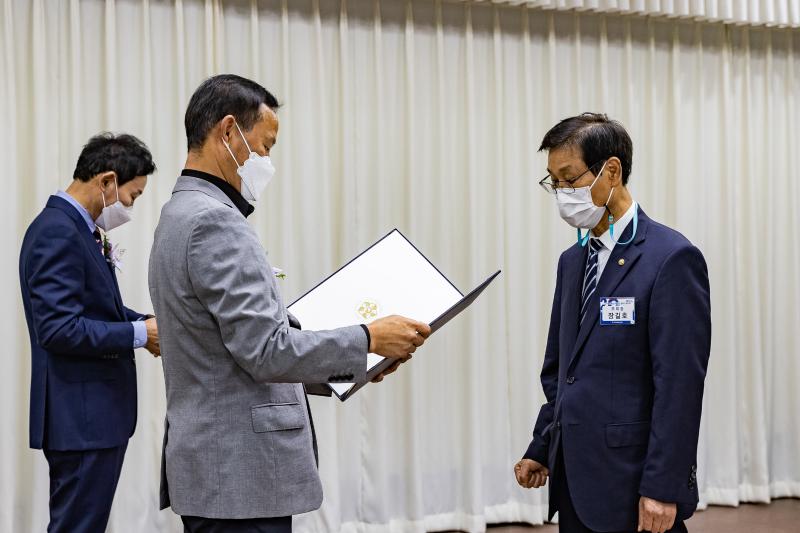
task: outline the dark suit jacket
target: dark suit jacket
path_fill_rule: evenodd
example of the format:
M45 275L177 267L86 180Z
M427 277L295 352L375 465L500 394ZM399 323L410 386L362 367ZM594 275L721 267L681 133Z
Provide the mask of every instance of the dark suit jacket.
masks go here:
M86 450L113 447L125 443L133 433L136 421L136 376L133 348L134 331L130 322L142 319L142 315L124 307L113 268L105 260L85 221L73 206L61 198L52 195L44 209L31 224L23 240L19 266L21 291L30 339L32 363L30 406L30 447L57 450Z
M638 231L631 245L615 246L591 299L583 325L579 326L579 310L587 250L576 244L564 252L559 261L556 287L541 380L547 401L541 408L533 433L533 439L524 456L551 467L550 515L555 514L554 484L557 448L562 447L567 479L576 512L587 527L601 532L636 529L639 495L678 504L678 519L685 519L692 515L698 501L695 473L696 456L704 383L710 349L711 330L709 284L706 264L700 251L679 233L648 218L640 208ZM635 325L600 325L600 297L635 297ZM632 222L618 240L625 242L632 234Z

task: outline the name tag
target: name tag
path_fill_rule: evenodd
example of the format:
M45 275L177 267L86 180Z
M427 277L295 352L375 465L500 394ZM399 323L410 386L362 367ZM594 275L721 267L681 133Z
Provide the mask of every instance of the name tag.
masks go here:
M635 298L631 297L601 297L600 302L600 325L635 325Z

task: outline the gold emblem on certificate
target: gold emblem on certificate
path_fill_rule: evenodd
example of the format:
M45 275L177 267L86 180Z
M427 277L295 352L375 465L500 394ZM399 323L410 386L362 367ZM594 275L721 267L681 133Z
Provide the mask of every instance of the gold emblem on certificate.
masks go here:
M358 307L357 313L361 318L365 320L369 320L377 318L379 311L379 306L377 302L373 300L363 300Z

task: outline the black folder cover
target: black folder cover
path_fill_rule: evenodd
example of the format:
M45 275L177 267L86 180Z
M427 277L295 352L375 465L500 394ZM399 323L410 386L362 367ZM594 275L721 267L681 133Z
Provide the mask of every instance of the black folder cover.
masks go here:
M449 309L430 323L433 334L467 308L471 305L488 286L495 279L500 275L501 270L498 270ZM367 381L356 384L344 394L340 395L335 391L332 392L342 401L345 401L373 379L392 365L394 361L393 359L386 359L367 372Z
M468 294L441 315L432 321L430 325L433 333L439 329L472 304L486 288L502 272L498 270ZM412 245L420 255L428 261L439 274L461 294L463 294L416 246L396 228L387 234L317 285L298 298L288 306L290 308L299 301L362 255L393 233L397 233ZM386 359L367 372L367 378L365 382L356 384L341 395L332 389L334 394L342 401L346 400L377 376L391 366L394 360Z

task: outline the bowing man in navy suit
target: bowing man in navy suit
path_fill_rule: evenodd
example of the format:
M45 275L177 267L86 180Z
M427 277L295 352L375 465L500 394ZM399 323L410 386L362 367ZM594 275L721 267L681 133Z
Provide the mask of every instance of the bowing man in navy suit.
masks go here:
M130 135L101 134L89 140L79 157L71 186L49 198L44 210L32 222L24 238L19 262L20 284L31 345L32 367L30 403L30 447L44 450L50 472L50 532L99 533L105 531L127 444L135 428L137 399L134 349L144 347L156 356L160 353L155 319L124 307L116 278L119 254L101 230L108 231L130 220L132 207L155 168L150 152L142 142Z
M648 531L655 533L687 531L683 522L692 515L697 505L696 456L704 383L710 350L711 328L708 272L702 253L681 234L649 218L626 189L632 166L632 141L622 125L601 114L587 113L561 121L546 134L540 149L548 151L548 175L539 183L556 198L561 217L578 231L578 242L560 256L541 381L547 402L541 407L529 447L515 467L517 482L525 488L541 487L550 478L550 518L559 511L559 531L571 533Z

